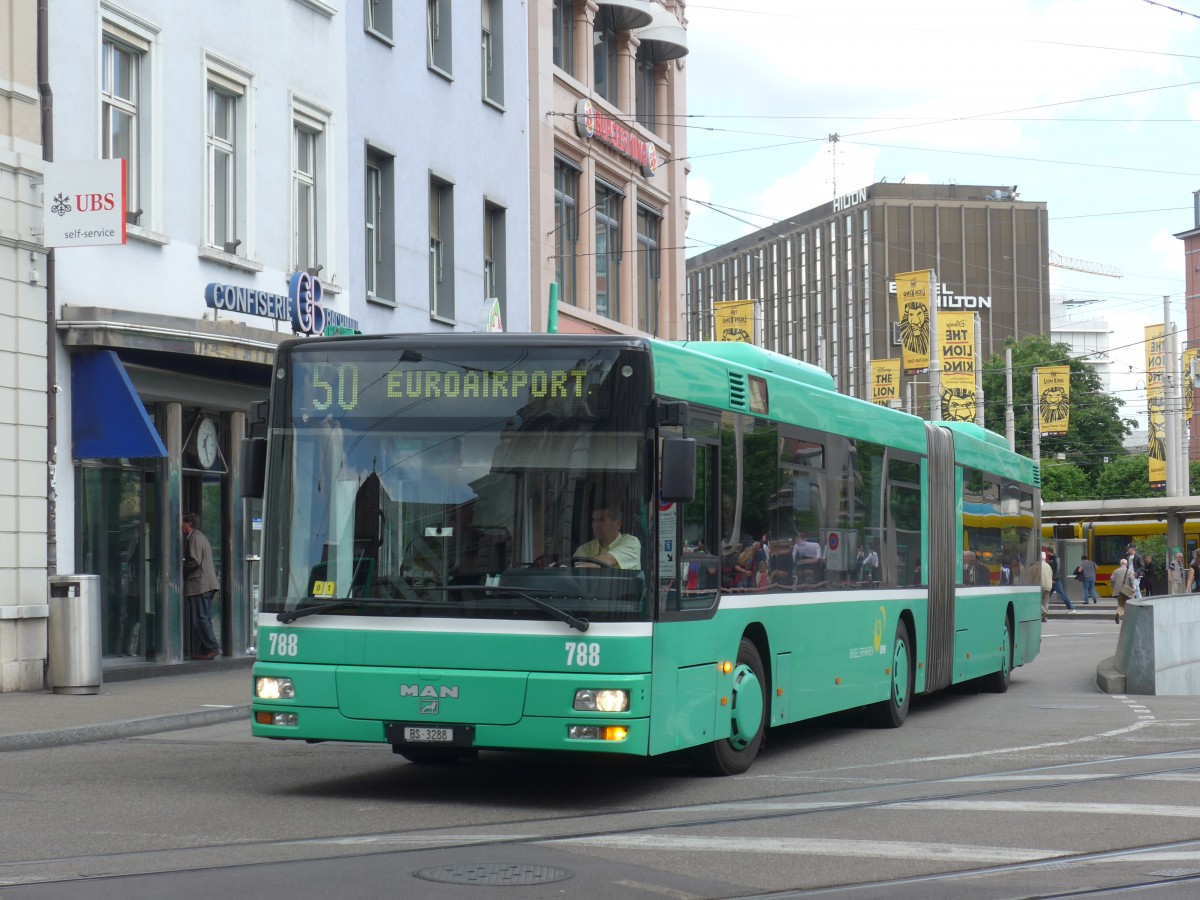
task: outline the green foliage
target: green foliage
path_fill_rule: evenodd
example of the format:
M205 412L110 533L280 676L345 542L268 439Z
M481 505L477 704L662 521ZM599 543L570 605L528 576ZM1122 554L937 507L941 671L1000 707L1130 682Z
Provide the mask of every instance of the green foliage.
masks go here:
M1055 460L1042 460L1042 497L1045 502L1055 502L1092 499L1094 494L1092 482L1087 473L1071 463Z
M1160 496L1161 492L1151 489L1148 479L1149 458L1146 454L1117 456L1104 466L1095 481L1095 497L1099 499L1122 498L1134 498Z
M1034 336L1010 344L1012 351L1014 420L1017 450L1027 455L1031 453L1032 417L1032 376L1034 367L1050 365L1069 365L1071 372L1071 406L1069 430L1065 435L1042 436L1040 446L1042 460L1053 459L1057 453L1064 453L1067 460L1082 469L1093 483L1106 466L1105 458L1113 459L1125 455L1122 442L1132 431L1136 421L1120 417L1121 400L1103 393L1099 377L1088 363L1069 357L1070 347L1062 342L1051 342L1047 336ZM1000 434L1005 434L1005 371L1004 354L992 355L985 363L983 373L986 427ZM1124 496L1145 496L1140 493Z

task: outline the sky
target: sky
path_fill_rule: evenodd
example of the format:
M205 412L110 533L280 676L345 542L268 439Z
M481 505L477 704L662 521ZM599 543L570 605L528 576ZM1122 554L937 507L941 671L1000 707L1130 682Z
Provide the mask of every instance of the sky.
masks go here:
M1172 321L1185 328L1183 243L1174 234L1195 228L1194 195L1200 182L1200 0L694 0L688 0L687 139L689 218L686 239L688 257L877 181L942 184L1016 185L1021 200L1047 203L1051 251L1117 269L1121 279L1051 267L1051 296L1092 301L1075 309L1078 319L1104 318L1110 324L1111 392L1126 403L1121 414L1145 424L1144 326L1163 322L1163 297L1169 295Z

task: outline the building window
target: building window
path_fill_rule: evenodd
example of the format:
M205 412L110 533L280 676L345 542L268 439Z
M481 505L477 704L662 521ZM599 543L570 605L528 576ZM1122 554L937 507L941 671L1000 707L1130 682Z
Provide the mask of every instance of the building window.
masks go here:
M578 236L578 195L579 169L562 159L556 158L555 163L555 279L559 289L559 300L574 305L578 305L576 285L576 248Z
M554 0L553 9L553 65L570 75L575 76L574 56L575 14L575 0Z
M618 33L612 11L607 7L603 7L596 15L593 35L595 92L609 102L616 105L619 93Z
M595 249L596 271L596 313L615 320L620 319L619 274L621 238L620 231L620 209L623 196L615 189L597 181L596 190L596 245Z
M394 157L368 147L366 159L364 192L365 254L365 281L368 300L389 303L394 302L395 295L394 284L394 224L395 220L394 199Z
M106 20L102 43L102 74L101 81L102 157L108 159L124 158L126 162L125 183L128 223L140 224L143 210L143 87L142 82L143 72L150 69L144 64L151 44L137 35Z
M364 0L364 27L366 31L385 38L390 42L393 37L393 0Z
M502 0L481 0L482 36L482 80L483 98L502 107L504 100L503 84L504 80L504 54L503 9Z
M451 0L427 0L427 66L447 76L452 74L451 39L452 35L451 22Z
M499 300L502 320L507 320L506 299L506 273L505 268L506 250L506 221L504 208L491 203L484 203L484 298L489 301L494 298ZM485 309L485 314L490 307L490 302Z
M248 76L210 62L207 71L206 134L207 240L210 246L241 256L250 256L250 248L246 245L247 235L248 159L246 98L249 84Z
M293 267L295 271L312 268L319 265L317 250L318 237L317 218L317 182L316 163L318 134L297 123L294 127L294 159L292 175L293 191Z
M649 43L641 43L638 49L636 63L635 105L637 122L652 132L657 132L656 79L656 66L650 54Z
M659 243L662 219L659 213L646 207L638 206L638 228L637 232L638 252L639 329L653 336L657 334L659 315L659 276L660 256Z
M453 189L451 184L436 178L431 178L429 196L429 215L430 229L429 252L429 299L431 316L451 321L454 314L454 292Z

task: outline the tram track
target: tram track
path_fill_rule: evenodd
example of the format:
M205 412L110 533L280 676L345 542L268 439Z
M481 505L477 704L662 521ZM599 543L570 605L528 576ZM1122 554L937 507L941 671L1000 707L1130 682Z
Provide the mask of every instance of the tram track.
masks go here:
M782 791L740 800L638 809L597 810L586 814L529 817L493 823L321 836L280 840L246 841L43 859L0 862L0 892L17 885L50 884L168 872L209 871L302 860L307 862L421 853L451 853L544 845L584 853L589 847L621 845L641 837L650 845L670 832L727 835L754 831L755 827L828 814L858 814L898 808L966 808L982 800L1070 791L1085 786L1126 783L1142 779L1200 778L1200 749L1123 756L1048 766L1022 767L983 774L892 781L806 792ZM1200 878L1200 841L1178 840L1084 853L1048 851L1036 859L1003 862L913 878L760 894L764 897L785 897L844 891L870 897L870 890L915 885L933 886L1004 877L1006 873L1031 875L1066 866L1072 867L1176 853L1195 861ZM1137 771L1078 774L1079 768L1138 766ZM1181 884L1193 877L1185 874L1152 883ZM1020 784L981 785L1013 778L1034 778ZM1099 896L1085 893L1046 893L1027 896ZM1200 808L1181 807L1192 817L1200 818ZM970 783L970 789L946 790L947 785ZM1171 765L1183 759L1196 759L1184 765Z

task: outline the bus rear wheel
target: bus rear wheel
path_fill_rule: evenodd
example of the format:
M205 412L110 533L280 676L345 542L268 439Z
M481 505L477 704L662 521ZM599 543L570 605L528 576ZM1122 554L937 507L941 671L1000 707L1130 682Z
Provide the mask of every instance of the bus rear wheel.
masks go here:
M904 619L898 621L892 648L892 662L890 668L890 686L888 698L871 706L868 713L871 723L877 727L886 728L897 728L902 726L907 716L915 683L911 645L907 626Z
M1001 643L1002 656L1001 661L1001 667L998 671L983 677L981 686L986 691L994 693L1003 693L1007 692L1011 679L1014 653L1011 623L1006 616Z
M767 710L767 686L762 659L757 646L749 638L743 637L740 642L730 698L731 735L696 749L695 764L698 769L711 775L737 775L747 771L761 750L764 741Z

